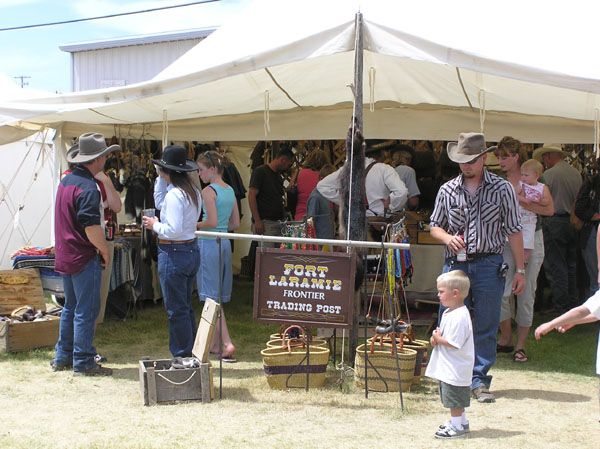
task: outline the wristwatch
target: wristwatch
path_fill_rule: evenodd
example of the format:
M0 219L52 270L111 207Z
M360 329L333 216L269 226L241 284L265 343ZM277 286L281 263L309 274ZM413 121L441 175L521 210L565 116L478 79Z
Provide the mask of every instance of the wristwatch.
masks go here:
M524 268L517 268L516 271L517 274L525 275L526 272Z

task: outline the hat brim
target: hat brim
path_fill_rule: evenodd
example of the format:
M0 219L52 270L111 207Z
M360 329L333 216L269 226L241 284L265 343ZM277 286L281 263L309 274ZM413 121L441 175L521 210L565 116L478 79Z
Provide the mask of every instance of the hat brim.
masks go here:
M80 145L76 144L68 150L66 157L68 163L83 163L92 161L96 159L113 151L121 150L120 146L115 144L107 147L103 150L95 154L89 155L81 155L79 151L79 146Z
M447 150L448 158L452 161L459 164L464 163L468 163L491 151L493 151L495 147L494 146L487 148L483 151L478 154L472 155L458 154L457 152L458 142L449 142L447 145Z
M196 170L198 170L198 166L196 162L188 159L185 166L177 166L168 164L161 160L157 159L153 159L152 162L157 165L161 167L172 171L179 172L190 172Z
M542 158L544 154L552 153L556 153L560 154L564 158L567 154L562 150L558 148L550 147L541 147L534 150L532 157L539 162L542 162L543 158Z

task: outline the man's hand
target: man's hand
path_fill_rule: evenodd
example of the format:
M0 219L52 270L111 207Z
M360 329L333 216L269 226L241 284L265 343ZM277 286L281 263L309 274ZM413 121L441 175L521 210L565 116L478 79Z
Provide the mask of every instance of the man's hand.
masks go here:
M465 244L463 240L460 236L454 235L456 236L448 235L449 238L446 243L447 246L453 254L457 254L461 249L465 248Z
M260 235L264 234L265 229L262 220L259 220L254 222L254 230L255 234L259 234Z
M524 290L525 286L525 282L524 275L519 273L515 273L512 284L512 292L516 295L517 295L521 294Z
M98 249L97 250L99 255L101 259L100 263L102 268L105 269L108 263L109 259L108 251L107 248L100 248Z
M537 327L534 333L535 339L539 341L543 335L545 335L555 329L554 328L550 323L551 322L546 322Z

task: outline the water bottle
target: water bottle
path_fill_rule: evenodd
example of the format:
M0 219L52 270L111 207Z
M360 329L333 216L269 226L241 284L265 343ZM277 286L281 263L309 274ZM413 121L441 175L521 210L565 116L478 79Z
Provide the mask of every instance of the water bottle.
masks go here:
M465 262L467 259L466 249L467 248L463 247L457 252L456 257L457 262ZM461 234L457 236L460 237L463 242L464 242L464 236L465 235Z

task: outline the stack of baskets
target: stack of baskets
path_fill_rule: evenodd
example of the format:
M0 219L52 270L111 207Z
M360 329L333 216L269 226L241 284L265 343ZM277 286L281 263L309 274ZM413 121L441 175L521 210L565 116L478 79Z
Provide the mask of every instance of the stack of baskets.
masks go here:
M370 391L383 392L397 392L399 388L396 355L393 350L392 341L384 339L374 344L371 339L367 339L367 344L360 345L356 350L355 363L355 382L364 389L365 383L365 349L367 353L367 371L368 387ZM428 362L429 342L422 340L410 340L405 339L397 343L398 359L398 364L400 368L400 378L402 386L402 391L408 391L412 385L419 384Z
M308 388L314 388L322 387L325 383L326 377L326 370L329 359L330 351L326 340L316 339L309 342L306 333L300 326L290 326L280 334L272 334L265 348L261 353L263 360L263 366L269 387L274 389L305 388L308 376ZM291 337L292 330L299 330L298 337Z

